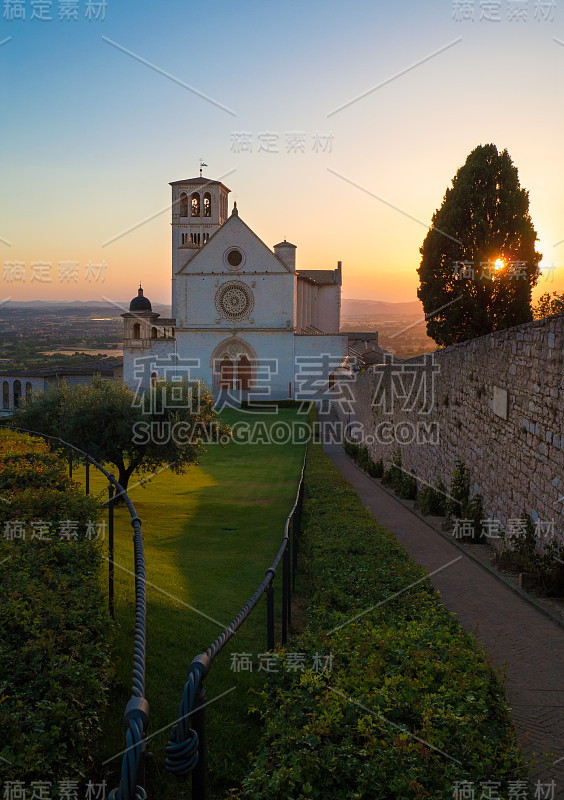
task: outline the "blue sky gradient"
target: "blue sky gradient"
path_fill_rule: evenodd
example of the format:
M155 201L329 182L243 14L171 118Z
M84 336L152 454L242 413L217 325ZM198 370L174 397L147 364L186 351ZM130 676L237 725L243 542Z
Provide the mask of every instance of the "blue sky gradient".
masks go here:
M298 245L298 265L307 268L331 267L344 261L344 296L398 301L416 299L419 248L430 220L455 172L476 145L490 141L508 149L531 196L531 212L546 264L555 263L554 281L541 281L542 291L564 288L564 245L553 247L564 235L563 192L560 174L563 113L561 99L564 56L564 15L557 2L545 21L536 0L528 0L526 20L510 22L511 0L499 2L501 21L480 20L480 0L474 3L475 21L454 19L456 3L303 2L188 3L168 0L161 4L107 1L104 20L85 19L87 0L78 0L78 21L59 20L59 0L51 2L51 21L32 20L32 0L25 0L26 21L6 19L6 1L2 0L0 42L11 37L0 49L2 128L0 228L2 262L62 262L107 262L105 284L77 283L2 282L2 294L22 299L129 298L141 279L153 300L170 299L170 181L197 174L200 156L209 164L206 176L225 179L244 219L271 246L285 236ZM130 51L236 113L230 114L105 41ZM258 135L267 131L277 135L279 153L258 152ZM286 133L305 133L305 152L286 152ZM331 152L313 152L314 133L332 136ZM237 152L234 142L242 131L251 135L253 152ZM405 73L331 116L331 112L406 69ZM136 225L135 230L104 247L108 240Z

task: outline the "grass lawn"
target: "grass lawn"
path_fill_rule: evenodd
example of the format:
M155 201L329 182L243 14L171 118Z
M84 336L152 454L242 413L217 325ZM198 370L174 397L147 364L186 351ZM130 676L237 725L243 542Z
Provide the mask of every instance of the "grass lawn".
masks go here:
M147 652L146 695L150 704L149 749L154 755L147 769L148 796L170 800L190 797L190 782L180 784L164 770L165 748L192 658L207 648L244 605L263 578L281 543L285 519L293 503L304 454L304 445L230 445L226 447L211 446L199 464L180 477L165 469L146 486L136 486L132 477L129 494L142 521L147 573ZM263 685L263 675L256 672L257 655L266 651L266 601L264 597L233 639L216 658L205 684L208 702L234 687L232 692L209 706L207 716L208 759L211 796L221 797L226 787L236 785L248 769L248 755L259 741L259 722L247 713L253 703L252 688ZM105 724L100 764L124 749L123 712L130 695L134 622L134 590L132 532L126 507L117 508L115 520L115 562L129 571L115 567L116 641L116 674ZM238 419L266 422L297 419L293 409L280 409L277 416L226 412L223 418L232 424ZM231 653L250 653L255 663L254 673L234 671L231 666ZM109 789L118 785L121 756L101 768L100 779L107 780ZM105 480L91 469L92 493L106 492ZM279 621L281 593L281 570L276 579L276 617ZM82 468L73 477L83 478Z

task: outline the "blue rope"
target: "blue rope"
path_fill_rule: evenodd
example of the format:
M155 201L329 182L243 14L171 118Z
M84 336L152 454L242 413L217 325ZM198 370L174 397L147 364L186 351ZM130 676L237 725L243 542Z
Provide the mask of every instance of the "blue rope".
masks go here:
M146 800L147 796L145 789L137 783L138 773L146 747L143 721L138 717L129 720L126 736L126 745L127 749L124 755L122 763L122 775L119 787L111 791L109 795L109 800L124 800L129 797L133 800Z
M189 717L193 711L200 684L207 671L205 662L195 659L189 667L189 676L184 688L182 699L179 706L177 723L172 730L166 749L166 769L179 778L186 778L199 762L199 738L196 732L190 726Z

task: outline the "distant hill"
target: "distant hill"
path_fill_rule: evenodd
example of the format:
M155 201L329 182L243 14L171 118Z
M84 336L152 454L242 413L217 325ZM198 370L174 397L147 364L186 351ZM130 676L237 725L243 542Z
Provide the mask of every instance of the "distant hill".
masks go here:
M378 320L393 319L420 318L424 316L423 308L420 301L400 302L396 303L380 301L353 299L343 299L342 304L341 315L343 320L367 318Z
M0 304L0 315L3 311L32 310L48 313L57 311L76 312L82 315L87 314L90 310L99 312L103 310L116 317L128 310L130 301L121 301L117 300L113 302L95 300L83 301L50 301L46 300L22 301L14 301L10 300ZM163 316L169 316L171 312L171 306L157 303L152 303L153 310Z
M343 322L355 320L373 321L374 322L390 320L415 320L424 317L423 307L420 301L400 302L396 303L380 301L355 299L342 299L341 317ZM84 301L60 301L35 300L31 301L8 301L0 304L0 316L3 312L34 311L42 313L75 313L85 317L89 312L96 313L105 312L107 316L117 317L129 308L129 300L111 302L98 300ZM153 302L153 310L166 318L171 314L171 306Z

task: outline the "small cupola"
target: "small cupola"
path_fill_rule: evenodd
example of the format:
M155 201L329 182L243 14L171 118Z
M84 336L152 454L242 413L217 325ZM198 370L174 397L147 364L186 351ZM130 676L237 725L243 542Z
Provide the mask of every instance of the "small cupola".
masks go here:
M283 242L279 243L274 246L274 253L283 263L293 271L296 269L296 245L295 245L284 240Z
M152 306L150 300L144 296L142 286L140 285L137 296L130 301L129 311L133 313L152 312Z

